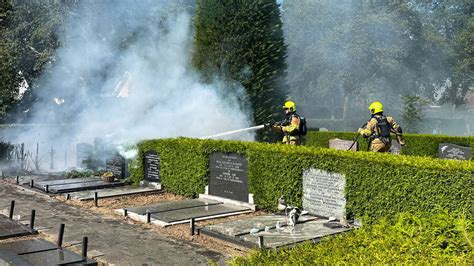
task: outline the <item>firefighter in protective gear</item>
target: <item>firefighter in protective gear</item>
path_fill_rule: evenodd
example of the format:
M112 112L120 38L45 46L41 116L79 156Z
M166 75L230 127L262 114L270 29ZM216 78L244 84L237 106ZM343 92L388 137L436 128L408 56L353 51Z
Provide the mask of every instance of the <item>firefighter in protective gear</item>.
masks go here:
M405 143L402 137L402 129L400 125L396 123L394 119L389 116L385 116L383 113L383 105L379 102L373 102L369 107L372 116L364 128L359 128L357 132L364 137L369 139L369 150L375 152L388 152L391 146L391 132L396 134L398 142L404 147Z
M300 128L300 121L301 123L300 117L296 112L296 104L292 101L286 101L283 107L285 114L285 119L279 123L275 123L272 127L272 130L277 131L283 132L284 136L282 142L283 144L294 145L301 145L301 138L299 130Z

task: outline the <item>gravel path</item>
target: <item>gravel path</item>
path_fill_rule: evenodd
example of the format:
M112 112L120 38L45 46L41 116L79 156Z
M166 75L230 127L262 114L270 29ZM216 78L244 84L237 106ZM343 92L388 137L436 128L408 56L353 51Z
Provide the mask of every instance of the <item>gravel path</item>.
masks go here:
M221 254L183 241L167 238L153 231L109 217L96 214L88 210L69 205L41 195L24 190L16 186L7 184L0 184L0 210L6 212L11 201L15 199L15 215L21 215L21 220L28 221L31 209L36 209L36 216L35 227L48 228L44 233L55 238L60 224L65 223L64 241L72 243L82 241L83 236L89 236L89 254L95 254L104 253L98 259L117 265L188 265L209 264L211 260L222 263L225 257Z

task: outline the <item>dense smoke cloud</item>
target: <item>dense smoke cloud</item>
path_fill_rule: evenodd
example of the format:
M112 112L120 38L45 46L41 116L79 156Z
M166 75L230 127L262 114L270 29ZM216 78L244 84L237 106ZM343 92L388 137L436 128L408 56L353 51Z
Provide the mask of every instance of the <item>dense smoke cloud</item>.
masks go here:
M421 12L414 3L399 1L359 1L302 0L298 1L282 1L282 17L288 49L288 82L291 96L299 105L299 111L308 118L310 127L326 127L332 130L343 131L354 131L369 118L368 106L372 101L379 101L383 103L387 114L395 116L401 124L408 124L400 118L406 110L403 96L409 95L418 96L428 101L427 105L421 108L426 117L418 122L421 132L463 135L470 134L468 127L470 114L459 110L453 111L449 106L437 107L441 104L439 96L446 88L450 75L450 61L445 52L446 48L438 32L429 25L425 19L429 12ZM408 132L414 133L413 128L405 127ZM450 118L454 116L458 119L454 122Z
M177 8L174 2L136 1L83 1L69 16L60 39L62 46L58 49L50 71L42 77L37 87L38 102L31 108L31 124L62 124L62 127L40 127L16 134L13 141L33 144L37 142L73 145L78 142L92 142L96 137L105 138L116 143L132 143L142 139L184 136L200 137L251 126L249 110L242 108L237 99L245 97L243 88L229 85L217 81L212 84L199 83L199 76L190 69L190 52L192 36L191 15L182 8ZM226 137L247 140L253 140L252 133Z

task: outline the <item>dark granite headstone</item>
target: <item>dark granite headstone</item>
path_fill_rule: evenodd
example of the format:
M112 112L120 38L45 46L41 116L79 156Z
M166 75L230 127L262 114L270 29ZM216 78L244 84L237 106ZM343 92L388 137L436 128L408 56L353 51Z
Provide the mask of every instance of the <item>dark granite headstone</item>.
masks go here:
M92 160L93 146L93 145L86 143L80 143L76 144L76 166L79 168L88 168L89 164L88 165L88 161Z
M109 155L107 159L106 160L106 171L112 172L116 178L125 178L126 176L126 162L125 158L118 153L114 153L110 155Z
M345 210L346 200L344 195L345 181L345 177L341 174L329 172L311 168L303 173L303 208L311 214L313 215L325 217L334 217L340 219L345 218Z
M330 139L329 142L329 148L333 148L339 150L349 150L349 149L353 143L353 141L339 139L335 138L336 139ZM358 144L357 142L352 146L351 150L353 151L357 151L358 149Z
M210 154L209 158L210 164L209 194L212 195L230 199L245 202L249 202L248 177L248 164L246 158L241 155L234 153L229 153L218 152Z
M438 151L439 153L439 157L445 159L470 160L472 155L472 148L468 147L461 146L449 143L441 143L440 142Z
M391 142L391 146L389 150L389 152L396 155L400 155L401 153L402 147L396 140L392 140Z
M160 158L156 151L148 151L144 153L144 166L145 180L153 182L160 182Z

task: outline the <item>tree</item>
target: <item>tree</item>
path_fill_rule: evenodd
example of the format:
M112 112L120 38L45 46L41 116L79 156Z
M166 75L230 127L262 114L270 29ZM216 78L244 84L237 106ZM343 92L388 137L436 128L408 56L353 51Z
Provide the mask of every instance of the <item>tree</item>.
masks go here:
M413 95L403 95L402 98L404 107L402 113L402 117L404 124L405 131L411 133L417 133L420 129L420 123L424 117L423 112L423 108L430 102L425 99L419 96Z
M9 35L8 28L12 26L13 20L13 5L11 0L1 0L0 3L0 121L3 121L6 117L7 113L15 103L15 97L19 80L17 69L15 65L15 58L16 54L14 48L14 43Z
M422 21L426 28L431 28L436 40L445 48L436 52L437 57L442 59L436 65L438 69L443 69L443 73L439 73L439 80L437 86L441 89L440 98L440 103L448 103L457 106L463 104L465 95L469 87L473 85L473 42L474 36L473 25L474 2L467 0L437 0L431 1L413 0L408 2L412 4L412 9L417 11Z
M19 86L21 81L24 81L30 85L29 89L22 97L10 102L8 108L5 112L9 112L8 120L15 120L20 117L21 112L30 108L33 103L36 99L35 93L36 81L51 65L54 60L55 51L60 45L58 37L60 33L67 10L70 6L69 1L16 1L2 0L2 6L8 5L10 16L8 23L2 26L2 35L7 37L1 39L7 41L6 49L2 49L1 53L4 59L2 62L2 70L7 64L11 78L2 78L2 87L5 91L2 96L7 95L9 99L18 95ZM2 76L8 72L2 71ZM3 119L7 118L4 112Z
M368 104L374 100L383 101L386 106L400 106L400 96L413 91L428 97L434 89L432 78L427 67L438 57L426 47L426 35L422 24L416 13L404 3L389 1L341 1L343 2L302 0L300 1L286 1L283 6L283 16L285 33L289 42L289 65L288 82L292 91L300 101L315 105L325 105L329 110L327 116L344 117L359 115L353 110L361 110L365 115Z
M274 0L234 0L230 1L216 0L198 0L194 17L195 35L193 44L192 65L203 74L204 80L210 81L217 77L231 84L241 84L245 89L247 95L241 97L241 102L249 101L252 110L254 123L261 124L277 118L281 111L280 107L285 97L284 85L286 66L285 58L286 54L279 7Z

